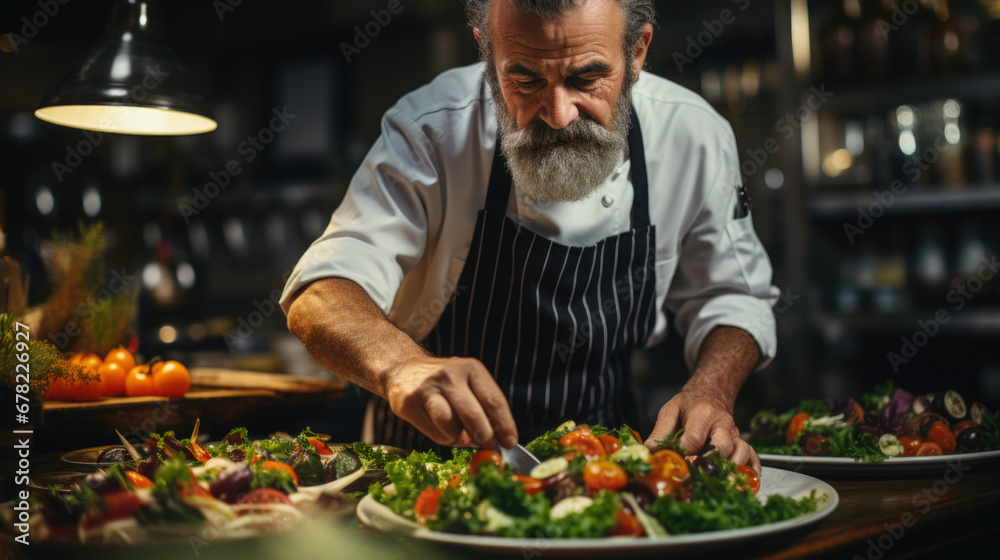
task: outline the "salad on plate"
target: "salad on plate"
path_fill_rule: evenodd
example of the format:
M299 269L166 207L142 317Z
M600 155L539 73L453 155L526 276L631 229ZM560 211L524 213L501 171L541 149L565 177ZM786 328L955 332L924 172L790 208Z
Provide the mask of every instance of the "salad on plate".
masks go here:
M526 538L542 534L552 538L577 539L612 537L657 537L750 527L787 520L815 511L827 497L814 491L799 499L773 494L764 503L755 497L761 481L754 469L725 460L713 448L691 456L678 444L681 431L660 442L661 450L651 452L628 425L615 429L566 423L530 442L526 447L542 462L527 473L519 473L505 466L498 451L490 450L455 450L451 459L444 461L431 452L415 452L386 466L392 486L371 485L369 497L404 518L433 531L471 535Z

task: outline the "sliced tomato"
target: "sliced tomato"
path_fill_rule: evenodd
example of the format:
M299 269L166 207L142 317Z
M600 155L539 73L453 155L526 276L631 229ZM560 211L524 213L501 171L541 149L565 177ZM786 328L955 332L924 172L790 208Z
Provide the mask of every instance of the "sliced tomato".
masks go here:
M603 459L607 454L601 442L592 432L589 427L583 426L577 428L561 438L558 444L565 448L572 448L583 454L588 460Z
M925 441L923 437L919 436L901 436L899 439L904 449L904 457L910 457L915 456L917 451Z
M521 484L526 493L530 495L534 495L544 490L545 488L545 481L519 474L513 475L513 479Z
M155 485L149 478L135 471L125 471L125 475L130 484L137 489L146 489L151 488Z
M935 443L940 447L943 454L951 454L956 450L957 446L956 436L949 427L949 426L942 422L936 421L931 426L927 435L927 441Z
M600 460L588 462L584 469L583 475L583 479L588 488L595 491L606 490L619 491L627 485L628 481L628 477L622 467L609 461Z
M470 465L469 470L471 475L475 476L483 464L490 463L495 464L502 472L503 468L503 462L499 453L494 450L480 450L474 454L470 460Z
M426 518L431 517L436 515L439 507L439 498L442 491L436 487L428 487L422 491L415 501L414 511L418 519L421 523L425 522Z
M805 422L809 419L809 414L805 412L801 412L792 417L786 432L786 443L791 444L794 442L799 433L803 430Z
M609 536L643 536L645 532L636 515L628 512L623 509L619 509L616 513L616 525L609 534Z
M315 438L309 438L308 441L316 450L320 455L331 455L334 453L329 446L325 443Z
M82 520L82 527L87 528L99 526L111 521L130 517L148 503L140 495L130 491L118 491L108 493L101 496L100 506L98 510L85 515Z
M939 456L943 454L943 450L937 443L930 441L925 441L916 451L914 455L917 456Z
M268 504L278 504L293 505L287 494L277 489L265 487L266 488L254 488L248 493L237 500L236 505ZM269 510L266 508L241 508L238 515L244 515L250 513L265 513Z
M455 473L450 477L448 485L452 487L456 487L460 486L462 481L460 473Z
M740 488L741 490L747 487L751 489L754 495L757 495L760 488L760 478L752 467L744 465L736 465L737 471L748 478L748 484Z
M616 437L609 434L598 436L598 439L601 443L607 455L611 455L621 449L622 446L620 440Z
M661 450L652 454L649 461L652 467L651 475L658 476L669 480L682 481L688 477L690 471L687 463L680 454L672 450Z
M292 477L293 481L296 486L299 486L299 480L296 471L289 465L281 462L269 460L266 460L261 463L262 467L266 469L281 470L289 473Z

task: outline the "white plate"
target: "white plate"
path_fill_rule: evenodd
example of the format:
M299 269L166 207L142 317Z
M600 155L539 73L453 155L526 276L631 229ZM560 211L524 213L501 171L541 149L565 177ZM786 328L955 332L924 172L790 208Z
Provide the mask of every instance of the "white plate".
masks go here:
M839 503L838 493L827 483L803 474L765 467L761 479L761 487L758 496L762 501L773 494L800 499L815 489L819 495L826 494L827 499L819 503L818 511L785 521L754 527L674 536L663 538L632 538L616 537L601 539L510 538L454 534L431 531L416 523L397 515L388 507L375 501L371 495L365 496L357 506L358 517L364 524L385 531L400 532L419 539L463 547L497 552L534 553L554 556L591 557L608 557L615 554L651 551L675 552L696 550L700 552L729 548L746 541L791 530L815 523L832 513Z
M898 457L890 458L880 463L870 463L842 457L808 457L762 454L758 455L764 465L797 472L806 472L811 474L840 475L849 476L918 475L923 474L938 475L951 468L950 464L959 463L964 466L971 466L988 462L1000 458L1000 451L987 451L983 452L920 457Z

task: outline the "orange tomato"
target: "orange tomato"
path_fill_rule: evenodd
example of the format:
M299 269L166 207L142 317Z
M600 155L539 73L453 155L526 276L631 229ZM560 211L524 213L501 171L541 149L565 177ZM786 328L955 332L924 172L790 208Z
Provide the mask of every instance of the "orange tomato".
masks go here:
M135 489L142 489L151 488L155 485L149 478L135 471L125 471L125 476Z
M786 434L786 444L792 444L804 427L805 421L809 418L809 414L805 412L800 412L793 417L790 422Z
M739 473L744 475L748 478L748 482L747 486L751 489L754 495L757 495L760 488L760 478L752 467L744 465L736 465L736 468Z
M923 437L919 436L901 436L899 439L904 449L904 457L914 457L917 451L925 441Z
M470 460L470 464L469 471L471 476L475 476L478 472L483 464L490 463L495 464L502 472L503 468L503 462L500 454L494 450L480 450L475 453Z
M281 462L269 460L264 460L261 464L263 468L271 470L281 470L289 473L291 476L295 485L298 486L299 482L298 476L295 470L290 465Z
M643 528L634 514L627 512L623 509L619 509L616 513L616 527L610 532L609 536L641 536L645 534Z
M652 467L650 475L679 482L684 480L689 474L689 467L683 457L678 453L672 450L661 450L656 452L650 457L649 462Z
M140 365L131 369L126 376L125 383L125 391L128 396L153 396L155 393L152 376L149 373L149 365Z
M130 351L121 346L108 352L104 360L104 364L115 363L120 365L126 372L137 365L134 355Z
M125 391L125 381L128 373L128 369L124 368L119 362L105 362L98 371L104 384L104 395L112 397L122 395Z
M956 450L957 446L956 436L952 432L948 425L939 421L933 423L928 432L927 441L935 443L939 446L944 454L951 454Z
M607 454L610 455L621 449L621 443L618 438L609 434L598 436L598 439L602 444Z
M99 400L103 396L105 386L100 378L95 381L88 382L82 381L75 381L70 388L71 399L75 401L79 401L83 402Z
M436 515L439 505L439 498L442 491L436 487L428 487L423 490L416 500L414 506L414 511L417 516L418 520L422 524L426 522L426 518Z
M926 441L915 451L915 456L939 456L943 454L942 448L936 443L932 441Z
M533 478L532 477L519 474L514 474L513 479L521 484L525 492L529 495L534 495L544 490L545 486L544 481ZM457 484L449 484L453 486L457 486Z
M308 440L311 445L315 448L318 454L323 455L331 455L334 453L327 444L315 438L309 438Z
M49 384L47 388L46 397L49 400L69 400L71 397L71 384L62 378L54 378Z
M600 441L592 432L589 427L583 426L575 429L561 438L559 442L559 446L573 448L584 455L590 460L601 459L607 456L604 447Z
M154 367L152 376L155 395L170 397L183 397L190 388L191 382L190 375L186 367L176 361L163 362L159 368Z
M590 462L585 466L583 474L583 479L587 487L594 491L605 490L619 491L624 488L628 482L628 477L624 470L618 465L609 461L600 460Z

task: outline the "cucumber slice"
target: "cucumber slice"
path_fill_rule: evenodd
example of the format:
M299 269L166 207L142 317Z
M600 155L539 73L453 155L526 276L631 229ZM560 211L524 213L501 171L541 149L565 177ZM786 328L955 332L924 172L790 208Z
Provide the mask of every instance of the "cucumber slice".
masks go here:
M556 457L547 460L535 466L528 475L533 478L541 480L546 479L552 476L568 470L570 465L569 461L564 457Z
M550 519L555 520L560 519L572 513L580 513L595 503L591 498L584 496L573 496L564 499L554 505L551 509L550 514Z

